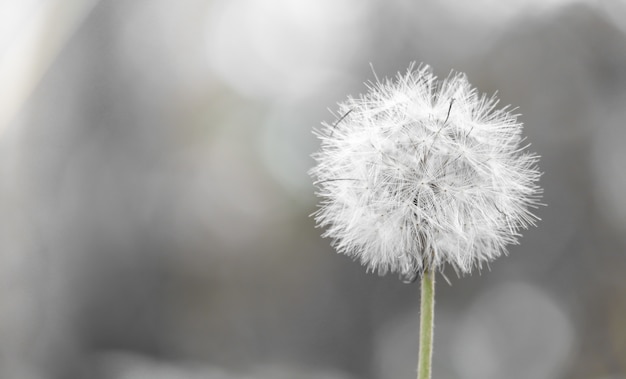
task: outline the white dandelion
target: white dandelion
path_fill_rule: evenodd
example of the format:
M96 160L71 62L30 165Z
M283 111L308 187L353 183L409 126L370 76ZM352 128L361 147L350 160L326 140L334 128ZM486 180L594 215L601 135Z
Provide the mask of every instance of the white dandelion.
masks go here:
M321 150L312 156L318 164L309 172L314 179L321 202L314 215L318 226L326 228L323 237L329 237L337 251L359 259L369 270L383 274L394 271L410 281L425 272L441 271L447 263L459 274L466 274L506 252L506 245L517 243L521 230L535 224L538 219L530 210L537 206L541 191L537 183L540 173L537 167L538 156L527 151L522 134L522 124L510 107L498 108L498 98L479 94L468 82L464 73L453 73L443 80L438 80L427 65L411 66L405 75L399 74L395 81L387 80L368 84L368 93L357 98L350 97L339 105L336 122L326 123L314 133L321 139Z

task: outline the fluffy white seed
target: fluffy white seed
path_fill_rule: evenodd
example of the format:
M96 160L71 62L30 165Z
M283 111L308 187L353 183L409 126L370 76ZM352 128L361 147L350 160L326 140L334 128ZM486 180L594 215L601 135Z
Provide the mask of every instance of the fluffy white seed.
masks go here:
M442 270L447 262L459 273L470 273L473 267L479 267L506 252L507 244L517 243L520 229L533 225L537 219L528 209L537 206L541 191L536 183L540 175L537 166L538 156L526 151L521 135L522 125L508 107L497 109L498 99L479 94L469 84L464 73L454 73L442 81L437 80L427 65L411 66L405 75L399 74L395 80L368 84L369 93L340 103L335 123L324 123L315 133L321 141L321 150L313 155L318 164L309 172L315 180L321 202L314 215L318 225L327 229L322 236L331 238L333 246L340 252L358 259L371 270L379 273L396 272L406 278L413 278L425 271Z

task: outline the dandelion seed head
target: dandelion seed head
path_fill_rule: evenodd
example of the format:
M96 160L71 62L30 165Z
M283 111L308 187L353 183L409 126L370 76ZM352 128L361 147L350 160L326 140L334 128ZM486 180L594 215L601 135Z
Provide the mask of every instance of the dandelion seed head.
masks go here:
M409 282L425 271L443 270L445 264L451 265L458 274L466 274L506 252L506 245L518 243L519 231L535 224L537 218L530 210L538 205L541 190L537 183L540 173L537 167L538 156L527 151L521 135L523 125L509 107L498 108L498 98L479 94L468 82L464 73L453 73L443 80L438 80L427 65L411 65L408 71L391 80L367 84L369 92L356 98L350 97L339 105L335 123L324 123L315 133L321 141L321 149L313 155L317 165L309 171L315 181L320 202L318 210L313 214L318 226L325 228L324 237L329 237L337 251L359 259L369 270L384 274L395 271Z

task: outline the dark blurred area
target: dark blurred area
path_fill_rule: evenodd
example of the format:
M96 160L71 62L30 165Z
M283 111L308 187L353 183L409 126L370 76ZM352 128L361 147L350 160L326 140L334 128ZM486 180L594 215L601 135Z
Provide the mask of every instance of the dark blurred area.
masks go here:
M335 254L310 217L317 202L308 172L319 144L311 132L322 120L331 121L336 102L365 91L364 81L380 78L406 70L411 61L430 63L440 77L453 70L467 72L470 81L484 93L498 93L503 105L518 105L532 151L540 153L545 206L536 212L543 220L488 269L462 279L447 271L450 284L439 278L435 322L434 378L458 379L626 379L626 3L622 1L550 1L270 0L139 0L130 2L87 0L3 0L0 9L0 378L15 379L189 379L373 379L414 377L417 353L419 285L405 285L392 276L378 277L344 256Z

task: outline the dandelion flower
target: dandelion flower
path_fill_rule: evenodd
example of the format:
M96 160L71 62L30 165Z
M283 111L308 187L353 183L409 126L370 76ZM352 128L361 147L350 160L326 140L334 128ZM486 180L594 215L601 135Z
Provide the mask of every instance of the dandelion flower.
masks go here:
M498 98L479 94L462 73L454 73L439 81L427 65L411 66L405 74L398 74L397 79L367 84L369 92L356 98L350 97L339 105L336 122L324 124L315 133L321 141L321 150L313 155L317 165L309 172L315 181L321 202L314 216L318 226L325 228L324 237L329 237L337 251L360 260L368 269L382 275L388 272L398 273L404 278L415 278L425 272L441 271L447 263L459 274L466 274L506 252L506 245L518 243L519 231L535 224L537 218L529 211L538 205L541 190L536 183L540 176L537 166L538 156L526 151L521 133L522 124L510 107L498 108Z

